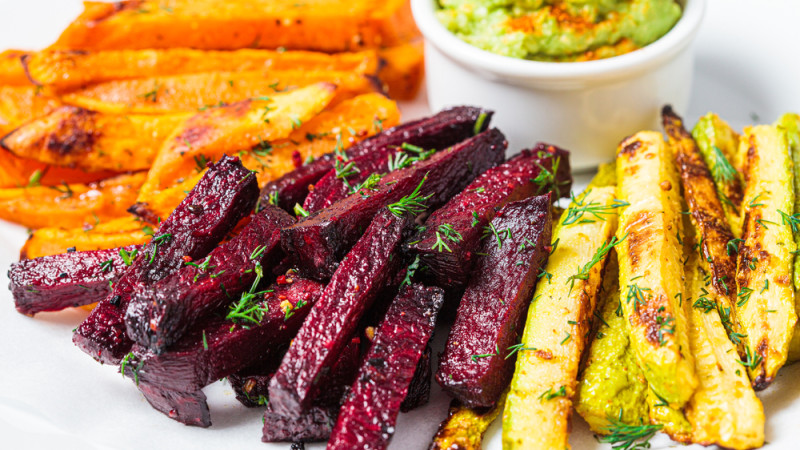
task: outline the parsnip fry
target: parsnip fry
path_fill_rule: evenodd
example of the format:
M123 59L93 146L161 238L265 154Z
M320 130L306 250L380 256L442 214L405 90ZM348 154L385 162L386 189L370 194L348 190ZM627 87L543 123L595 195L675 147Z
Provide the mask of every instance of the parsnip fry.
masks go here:
M419 35L415 26L406 0L359 0L344 4L338 0L317 0L309 2L298 2L294 0L253 0L246 2L227 3L223 9L213 0L128 0L111 3L84 1L84 12L67 27L53 47L61 49L102 50L109 49L188 48L229 50L245 48L266 48L307 49L329 52L345 51L395 45Z
M22 125L0 140L0 146L23 158L33 159L44 163L73 168L79 168L91 171L110 170L123 171L148 169L153 162L156 154L169 135L191 115L181 114L155 116L139 115L124 116L103 114L72 106L63 106L44 116Z
M124 175L90 184L64 184L60 186L46 187L42 186L8 189L0 189L0 218L33 229L52 226L89 229L101 221L105 221L127 215L126 211L134 202L139 188L145 179L145 172L128 175Z
M617 247L620 269L621 305L629 327L632 348L651 388L673 408L679 408L689 400L697 384L693 360L689 352L686 317L680 305L684 296L682 250L678 238L682 231L679 182L672 160L672 155L659 132L640 132L622 141L617 156L617 197L631 204L622 210L617 236L622 241Z
M208 72L237 72L270 70L343 71L373 75L377 72L378 60L374 51L332 54L303 51L285 51L245 49L230 51L212 51L183 48L131 50L115 50L92 52L49 50L33 53L24 58L24 65L30 77L39 85L51 86L62 91L82 86L110 81L149 77L159 77Z
M741 237L741 214L743 198L744 185L741 177L742 163L739 151L739 135L725 122L715 114L709 113L698 121L692 131L692 135L714 180L724 210L732 231L736 238Z
M528 314L524 332L517 352L516 368L507 399L503 417L503 446L509 449L536 449L565 448L568 444L568 432L579 363L594 311L602 274L608 254L620 241L615 236L618 209L625 205L615 199L615 187L594 188L576 197L561 217L554 235L554 247L547 264L544 277L539 282Z
M462 406L455 400L451 403L447 418L440 425L429 450L481 450L483 438L486 431L503 409L507 391L501 395L494 407L486 409L475 409Z
M324 109L336 94L336 86L329 83L319 83L269 97L243 101L227 106L207 110L191 117L179 126L164 143L150 169L148 177L140 193L140 198L144 199L161 190L172 186L181 180L205 169L205 161L216 161L226 153L232 153L259 145L268 149L271 142L289 137L292 132Z
M155 114L195 112L253 98L273 95L277 93L319 82L330 82L338 85L336 102L362 93L373 92L377 89L374 81L361 74L350 72L295 70L278 71L218 72L111 81L94 85L65 94L62 98L65 103L96 111L112 114Z
M796 248L792 233L794 225L790 217L794 208L794 193L792 163L785 132L773 126L747 127L740 143L742 153L747 155L744 168L746 184L742 242L739 248L737 268L737 282L739 293L737 315L742 326L742 332L747 334L745 348L746 352L745 363L755 390L767 388L786 361L789 344L797 318L792 280L793 254Z
M689 335L692 354L694 355L699 384L691 400L686 406L686 417L691 425L691 441L704 445L713 445L738 450L756 448L763 445L765 420L762 405L751 386L745 370L737 356L735 345L729 340L718 311L708 302L714 302L715 293L707 289L708 266L696 251L692 251L686 266L687 280L687 296L693 300L684 304L689 318Z
M729 226L710 171L703 160L702 155L691 135L684 128L682 119L667 105L662 111L662 121L674 154L676 165L679 171L684 198L693 220L692 224L697 227L702 256L707 260L711 271L711 285L718 303L717 308L724 320L727 332L733 342L740 346L742 334L736 318L734 304L738 298L735 284L737 244Z

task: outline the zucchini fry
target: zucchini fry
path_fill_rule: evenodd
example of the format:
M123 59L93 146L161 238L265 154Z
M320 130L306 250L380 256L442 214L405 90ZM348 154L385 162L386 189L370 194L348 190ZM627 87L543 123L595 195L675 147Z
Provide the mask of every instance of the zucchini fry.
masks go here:
M134 217L128 216L99 223L90 230L86 230L82 227L76 228L50 227L34 230L31 234L20 252L20 259L30 259L67 252L74 247L77 251L107 249L145 244L151 240L155 227Z
M616 188L612 187L590 189L575 198L563 215L554 234L554 247L544 272L548 275L539 282L528 314L524 332L517 350L516 370L512 380L503 415L503 447L509 449L537 449L564 448L568 446L568 432L579 363L589 330L604 267L609 253L620 241L615 236L618 209L625 205L615 199Z
M184 121L164 143L150 169L148 177L140 192L140 201L144 201L155 193L178 183L183 179L203 170L207 161L215 161L225 154L258 146L268 151L272 141L288 138L292 132L325 108L336 94L336 86L329 83L319 83L270 97L242 101L228 106L210 109L197 114Z
M692 356L689 352L686 316L680 304L684 295L682 251L678 238L682 231L679 184L671 153L659 132L640 132L622 141L617 156L617 197L631 204L622 210L617 236L621 241L617 248L620 269L621 305L629 327L632 348L651 388L673 408L680 408L689 400L697 384Z
M146 173L139 173L119 176L91 184L64 184L60 186L46 187L42 186L8 189L0 189L0 218L33 229L56 225L60 227L89 229L101 221L105 221L127 215L126 210L135 200L139 188L144 181Z
M693 300L684 303L689 319L689 332L691 351L694 356L699 383L698 387L686 408L686 417L691 425L691 441L703 445L717 445L723 448L742 450L763 446L765 421L762 404L751 387L745 370L736 354L736 346L727 338L727 334L714 303L715 292L706 290L708 266L696 251L692 251L686 266L687 280L687 296Z
M792 230L797 248L800 248L800 227L796 220L800 217L800 115L792 113L787 113L780 117L775 125L784 131L787 135L790 152L792 156L793 166L795 200L794 201L794 211L792 217L786 219L794 224ZM793 283L795 291L795 310L800 312L800 259L795 253L794 257L793 274ZM788 362L800 361L800 327L797 323L789 347Z
M457 401L453 400L449 409L448 416L440 425L429 450L480 450L482 446L482 441L486 431L503 409L507 391L505 391L494 406L487 409L476 409L459 405Z
M241 151L237 153L245 167L255 171L260 186L279 177L295 168L297 164L320 156L338 149L344 149L385 129L393 127L400 123L400 113L396 103L379 94L372 93L359 96L328 108L292 132L288 138L273 142L270 147L264 148L258 146L248 151ZM185 192L191 189L199 180L204 172L186 178L183 182L145 198L139 197L140 203L135 207L136 214L145 217L167 217L185 196Z
M372 80L363 75L350 72L286 70L280 71L218 72L112 81L93 85L64 95L62 99L65 103L104 113L115 114L158 114L195 112L257 97L271 96L284 91L320 82L331 82L338 86L335 102L360 94L377 91L377 87Z
M736 250L738 246L730 229L721 203L717 195L714 180L710 171L704 162L701 153L692 137L683 126L683 121L668 105L662 111L663 124L680 174L684 198L693 219L692 224L697 227L702 255L709 263L711 274L711 285L718 303L717 308L726 319L723 323L732 341L740 345L742 336L736 318L734 306L737 294L735 285L736 269Z
M0 145L20 157L32 159L49 164L92 171L109 170L123 171L148 169L153 162L158 151L177 126L192 115L181 114L156 116L138 115L123 116L103 114L72 106L62 106L51 113L20 126L0 140Z
M737 239L741 236L742 220L741 214L744 191L744 184L741 176L742 166L741 156L739 150L739 135L725 122L715 114L710 113L700 119L692 131L693 136L706 164L709 168L732 232Z
M616 251L612 251L603 279L603 285L598 297L597 313L595 314L596 328L580 378L575 401L575 409L586 421L592 431L598 434L606 434L613 421L633 426L648 422L648 406L646 400L648 393L648 386L643 374L636 362L631 346L625 322L620 305L620 294Z
M378 68L378 59L374 51L332 54L303 51L285 51L245 49L230 51L210 51L181 48L170 49L118 50L87 52L49 50L33 53L23 59L25 69L32 80L38 85L50 86L62 92L83 86L115 80L125 80L146 77L159 77L208 72L239 72L268 70L343 71L374 75ZM4 55L0 54L1 62Z
M761 126L745 128L740 151L747 155L744 174L746 182L743 236L739 249L737 268L738 300L736 304L738 319L746 336L745 345L745 363L755 390L762 390L772 382L777 372L786 362L789 343L797 320L792 279L793 253L796 247L793 239L791 213L794 207L793 170L786 133L773 126Z

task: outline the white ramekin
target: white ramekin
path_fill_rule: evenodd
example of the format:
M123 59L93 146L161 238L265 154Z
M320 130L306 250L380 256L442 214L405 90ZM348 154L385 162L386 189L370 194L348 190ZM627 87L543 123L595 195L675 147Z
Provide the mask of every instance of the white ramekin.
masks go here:
M557 63L530 61L502 56L485 51L464 42L448 31L435 16L435 0L411 0L414 17L425 38L426 81L430 108L436 111L448 106L465 104L486 107L496 111L492 123L505 133L509 141L509 153L515 153L541 140L572 150L572 168L578 170L594 168L597 164L611 160L617 145L625 136L644 129L659 129L659 108L669 102L679 113L685 113L690 94L693 71L693 57L691 44L701 23L705 8L705 0L684 0L682 17L666 35L652 44L630 53L598 61Z

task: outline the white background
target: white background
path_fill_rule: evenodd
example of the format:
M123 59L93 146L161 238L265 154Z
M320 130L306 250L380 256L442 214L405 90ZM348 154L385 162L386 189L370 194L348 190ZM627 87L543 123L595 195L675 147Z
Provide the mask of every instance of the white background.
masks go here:
M128 379L124 381L113 367L102 367L71 345L71 331L86 314L76 311L42 314L33 319L15 313L10 293L0 288L0 448L118 449L235 448L245 449L288 448L288 446L260 444L261 411L246 409L236 402L229 387L219 382L207 389L214 426L208 429L187 428L152 410ZM755 121L772 122L784 111L800 111L800 2L791 0L711 0L696 46L696 73L691 105L686 117L689 124L708 111L716 111L738 128ZM49 45L82 9L78 0L0 0L0 49L12 48L35 49ZM766 408L768 449L800 448L800 364L782 369L774 386L760 394ZM448 399L437 389L429 406L401 416L391 449L425 449L440 420L445 417ZM4 274L26 238L26 230L0 221L0 272ZM611 448L598 445L581 419L575 414L571 442L574 449ZM427 111L423 95L415 102L402 105L407 119ZM489 432L486 448L500 449L498 423ZM654 448L682 447L662 436L654 441Z

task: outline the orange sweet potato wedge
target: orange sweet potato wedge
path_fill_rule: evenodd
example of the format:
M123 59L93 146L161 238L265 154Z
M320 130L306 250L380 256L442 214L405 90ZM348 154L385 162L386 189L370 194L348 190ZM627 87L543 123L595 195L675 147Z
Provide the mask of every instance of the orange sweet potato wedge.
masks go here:
M329 52L349 51L395 45L412 39L419 34L411 16L408 0L316 0L308 1L286 0L253 0L246 2L227 2L223 9L216 0L130 0L111 3L85 2L83 13L67 27L53 47L60 49L95 50L165 48L185 48L231 50L244 48L299 49Z
M359 96L330 107L305 123L299 128L293 131L288 138L272 142L269 147L257 146L250 150L236 153L248 169L256 171L258 181L260 186L285 174L310 157L315 158L332 151L338 146L344 149L381 131L397 125L400 121L400 113L396 104L382 95L373 93ZM134 210L143 216L155 221L157 217L167 217L185 196L185 192L191 189L202 176L201 172L172 187L162 190L154 195L139 198L140 203Z
M33 186L56 186L65 183L91 183L114 176L116 172L110 171L90 172L79 169L75 169L53 166L34 160L21 158L4 149L0 148L0 189Z
M148 169L153 162L156 154L166 139L191 114L158 115L109 115L74 106L63 106L48 114L24 124L0 139L0 146L18 156L54 165L96 171L107 170L124 171Z
M423 41L416 41L380 50L378 54L383 64L379 72L379 78L387 86L389 97L399 100L413 100L419 91L424 75L424 58Z
M81 51L46 50L25 56L22 61L31 80L37 84L49 86L61 90L78 88L86 85L110 81L149 77L171 76L207 72L237 72L270 70L347 71L371 75L377 72L378 60L374 50L333 54L303 51L284 51L246 49L231 51L214 51L179 48L168 49ZM0 70L2 70L2 55L0 55Z
M155 227L131 216L101 222L88 231L82 227L74 228L53 227L41 228L33 231L20 252L20 259L29 259L66 252L73 248L79 251L90 250L106 249L131 245L144 244L151 239Z
M59 107L61 103L59 99L31 85L25 86L20 86L2 85L2 81L0 81L0 137L10 132L17 127L28 121L47 114ZM0 61L2 61L2 56L0 56Z
M40 186L6 189L0 189L0 218L33 229L51 226L74 228L82 227L88 229L101 221L105 221L127 215L126 211L135 200L139 188L144 181L146 173L141 172L136 174L122 175L95 183L85 184L66 184L50 187Z
M159 151L140 193L140 198L146 198L161 190L172 186L204 169L207 161L216 161L227 153L232 153L258 145L265 146L274 141L287 138L292 132L325 108L335 96L337 89L334 84L323 82L267 97L251 99L216 108L210 108L191 117L183 122L165 142Z
M97 84L66 94L62 98L65 103L96 111L113 114L155 114L192 112L257 97L274 95L278 93L320 82L330 82L338 86L337 95L333 102L380 89L373 78L353 72L318 70L283 70L279 71L212 72L184 75L112 81Z
M0 86L24 86L32 84L27 76L21 61L22 57L27 56L29 52L18 50L7 50L0 53Z

